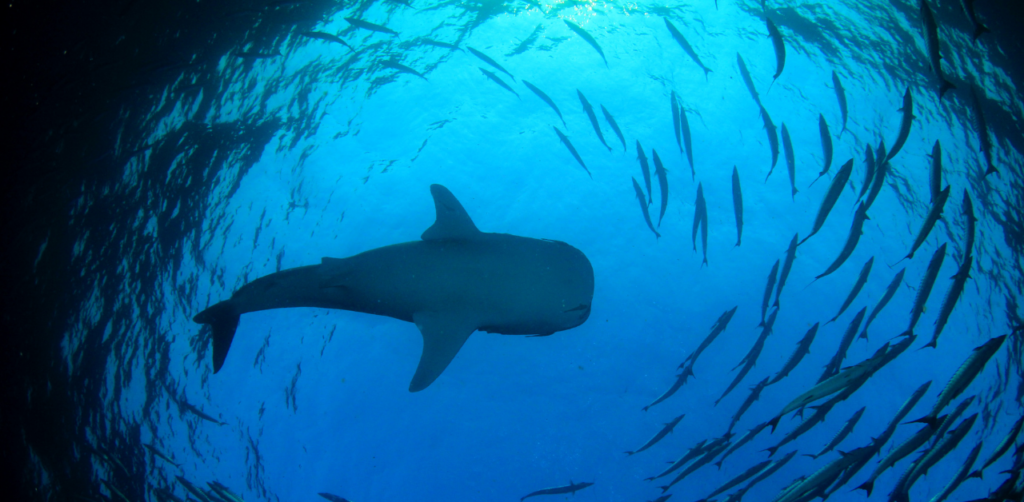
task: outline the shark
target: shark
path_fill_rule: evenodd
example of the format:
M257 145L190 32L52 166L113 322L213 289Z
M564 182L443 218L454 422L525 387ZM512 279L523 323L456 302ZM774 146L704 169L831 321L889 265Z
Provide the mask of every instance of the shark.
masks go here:
M409 386L409 392L420 392L432 384L448 366L472 333L478 330L494 334L546 336L582 325L590 316L594 287L593 267L583 252L564 242L480 231L456 197L446 188L436 184L429 187L436 208L436 221L415 241L389 245L345 258L323 258L320 264L286 269L257 279L239 288L228 298L195 315L194 321L212 327L213 365L215 374L223 367L242 314L271 309L305 307L339 309L390 317L415 324L423 337L421 358Z

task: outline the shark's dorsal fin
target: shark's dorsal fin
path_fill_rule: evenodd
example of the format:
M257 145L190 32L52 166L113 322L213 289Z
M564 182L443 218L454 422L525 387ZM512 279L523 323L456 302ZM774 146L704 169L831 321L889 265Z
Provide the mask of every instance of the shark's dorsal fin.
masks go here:
M443 372L464 344L468 338L476 329L476 323L455 313L415 312L412 319L423 336L423 349L420 361L409 387L409 392L417 392L426 388Z
M436 222L424 232L421 237L424 241L439 240L463 240L475 238L481 234L463 207L451 192L446 188L440 185L435 184L430 186L436 210Z

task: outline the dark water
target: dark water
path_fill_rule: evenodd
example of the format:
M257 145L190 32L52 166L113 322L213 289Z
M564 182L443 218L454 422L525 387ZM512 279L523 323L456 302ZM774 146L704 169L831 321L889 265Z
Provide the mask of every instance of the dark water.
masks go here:
M997 2L978 2L977 18L992 31L972 40L975 29L959 1L932 1L944 76L954 86L940 98L918 2L718 3L412 2L140 3L9 6L10 110L13 167L6 177L4 360L3 450L17 498L109 500L317 500L326 492L352 500L512 500L548 487L593 482L572 497L582 500L654 500L675 474L647 482L701 441L730 436L733 445L817 382L827 366L847 376L887 353L895 357L825 405L824 419L770 456L768 452L803 422L789 413L720 463L721 453L668 490L674 500L699 500L756 464L777 471L745 489L749 480L715 498L742 491L743 500L864 500L863 485L884 457L927 425L900 424L886 444L875 442L914 390L933 382L902 423L927 415L973 349L1009 334L973 380L938 413L962 412L946 431L912 451L951 450L944 456L910 455L879 476L870 499L888 499L919 456L930 468L907 492L913 501L938 496L981 444L972 472L990 459L1021 417L1021 350L1022 170L1020 13ZM448 187L480 231L562 241L582 251L594 269L594 294L586 323L539 339L476 332L435 382L418 393L407 391L423 346L414 323L338 309L293 308L244 314L222 369L213 374L212 332L191 318L261 276L417 239L436 219L430 185ZM974 501L995 492L1020 498L1020 451L1010 450L948 498ZM762 309L766 280L796 234L807 238L831 185L850 159L850 173L820 230L797 249L784 288ZM936 141L941 147L941 186L950 188L940 220L905 261L934 204L930 178ZM790 374L745 403L758 382L777 375L815 322L819 327L808 353ZM858 201L873 198L859 241L835 272L815 280L837 260L857 219ZM865 150L876 151L902 143L871 195ZM689 359L724 311L737 313L698 359ZM965 279L935 348L927 347L959 278ZM863 324L902 268L904 275L862 339ZM675 431L645 451L627 456L681 414ZM694 374L673 396L651 406L677 379L686 361ZM741 245L734 210L734 165L744 201ZM777 25L787 57L781 68L765 17ZM457 297L439 303L465 319L478 314ZM906 141L898 140L907 92L914 111ZM833 450L819 454L853 416L856 426ZM936 264L930 296L915 309L930 263ZM652 164L649 190L637 159L637 141ZM648 229L630 176L651 201ZM781 133L786 126L796 163L791 179ZM973 245L968 248L967 196L977 219ZM385 26L396 35L353 26L346 16ZM673 92L688 131L673 131ZM846 91L846 129L832 74ZM654 165L655 151L665 169L666 199ZM750 74L753 94L739 71L738 53ZM860 276L863 288L837 316ZM996 173L986 175L985 137ZM593 107L599 138L579 96ZM910 341L905 337L914 309L919 315ZM706 207L701 235L698 186ZM570 141L585 170L552 128ZM546 94L560 115L524 82ZM687 43L675 41L666 18ZM822 121L832 147L823 149Z

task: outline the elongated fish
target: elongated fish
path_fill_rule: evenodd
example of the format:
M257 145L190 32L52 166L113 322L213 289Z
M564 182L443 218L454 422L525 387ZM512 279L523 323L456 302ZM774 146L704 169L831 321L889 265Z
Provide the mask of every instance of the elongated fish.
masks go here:
M770 377L765 377L764 379L751 388L751 392L738 409L732 418L730 425L726 432L731 432L735 425L754 402L758 400L761 393L768 383L769 383Z
M620 128L614 118L608 110L607 110L602 103L601 108L602 112L606 120L620 140L623 146L625 152L627 149L625 140L622 132Z
M772 83L769 87L769 92L771 87L783 71L786 59L786 53L784 41L781 33L771 19L766 16L766 23L768 32L772 42L776 58L776 73L774 74Z
M523 84L540 98L544 102L555 111L563 123L563 127L567 127L563 117L559 109L552 99L548 95L528 81L522 80Z
M723 502L740 502L745 493L762 481L768 478L787 464L798 452L794 450L772 463L745 486L732 495Z
M909 135L913 119L916 117L913 114L913 99L908 86L903 99L903 105L898 111L902 111L902 116L900 130L897 138L892 147L885 158L885 162L890 161L898 153L905 143Z
M708 214L706 204L700 185L698 187L699 190L697 203L701 217L701 234L703 258L702 267L708 265L707 256L707 246L708 224Z
M175 466L175 467L179 467L179 464L155 447L148 444L142 444L153 456L161 459Z
M895 415L890 419L889 423L883 433L877 436L872 440L871 445L876 452L880 452L882 448L894 434L897 428L903 420L917 404L930 387L932 381L928 381L917 388L899 409Z
M310 31L304 31L299 33L301 35L306 37L330 42L339 43L353 52L356 51L342 39L336 35L322 32Z
M819 179L829 171L831 165L833 154L833 146L831 137L827 123L823 115L819 113L819 130L824 159L824 163L823 168L816 179L812 181L811 186Z
M974 401L978 395L973 395L966 398L959 403L953 412L949 413L944 420L942 420L940 425L936 431L932 444L934 446L943 439L946 433Z
M630 456L643 451L649 448L658 442L670 433L673 432L674 427L684 418L685 414L682 414L664 425L664 427L642 446L634 451L626 451L625 453Z
M937 319L935 323L935 327L932 340L924 347L937 347L937 341L952 312L952 311L963 292L967 280L973 263L973 255L967 255L965 259L961 264L953 278L953 283L945 296Z
M539 23L527 38L522 41L514 50L506 55L508 57L524 53L535 43L544 28L543 23Z
M737 62L741 76L747 88L755 102L761 107L761 102L748 69L741 55L737 52Z
M521 501L534 496L542 495L575 494L575 492L586 488L593 485L593 482L582 482L577 484L570 480L570 484L565 486L539 490L526 495L526 496L521 497Z
M976 42L979 36L987 32L991 32L988 28L981 24L976 15L974 6L976 0L961 0L961 4L968 18L974 26L973 39Z
M681 134L681 127L679 115L680 111L677 95L674 90L671 92L670 103L673 122L673 126L676 140L681 154L684 152Z
M749 430L737 439L736 443L732 443L728 450L723 455L715 464L720 469L725 459L733 453L756 437L759 433L767 427L768 423L766 422L762 422Z
M765 325L765 316L767 312L771 298L772 293L776 283L780 264L778 259L774 264L769 273L763 297L762 305L761 320L758 326L761 327Z
M798 191L795 187L795 156L789 133L785 123L782 123L781 128L781 134L783 150L787 166L787 170L790 181L792 193L792 197L795 201L795 196Z
M765 179L767 181L774 169L778 160L779 148L778 136L776 128L767 111L764 107L761 107L760 112L764 123L764 127L766 131L771 151L772 161L770 170Z
M578 25L568 20L563 20L569 29L576 33L582 38L598 52L607 68L608 64L602 49L595 39L591 35Z
M971 469L978 457L983 443L978 442L974 447L963 462L961 466L953 477L940 493L934 496L929 502L943 502L951 494L967 479L976 473L971 473Z
M942 165L942 159L940 142L936 139L930 157L932 161L929 173L929 185L931 198L931 202L934 204L941 191Z
M962 213L966 221L967 230L967 234L964 247L964 259L973 254L973 247L975 239L975 224L977 220L974 214L973 205L972 201L966 189L965 188L962 206Z
M583 168L592 179L592 175L580 156L565 134L560 131L557 127L553 127L561 142L565 145L572 155Z
M692 240L694 253L697 249L696 244L698 231L702 222L702 213L706 206L707 205L702 203L704 198L703 193L702 184L699 182L694 207L694 216L692 228Z
M851 451L819 469L818 471L802 480L798 481L792 486L788 488L776 498L773 502L795 502L801 500L811 500L819 496L825 496L826 489L849 468L860 461L866 456L871 456L868 447L861 447Z
M865 174L865 178L858 196L858 200L863 199L868 192L869 189L873 183L876 170L876 167L874 153L870 145L866 145L865 166L866 164Z
M833 263L821 274L816 276L815 280L819 279L832 273L840 267L852 253L856 246L862 233L864 221L868 218L866 214L866 208L863 203L858 208L854 216L853 222L845 244L839 255Z
M467 46L469 52L494 68L509 76L515 82L516 80L514 76L493 59L485 54L471 47Z
M679 123L686 154L688 162L691 168L691 175L692 179L695 179L695 173L693 159L691 131L689 125L685 109L680 106L679 111Z
M508 84L503 81L494 73L481 67L478 67L483 74L489 79L493 81L505 89L517 96L517 98L522 99L515 90L511 88Z
M832 209L838 200L852 172L853 163L853 159L849 159L838 171L832 181L822 201L817 214L810 234L800 242L801 245L820 230Z
M380 62L381 66L385 68L393 69L401 73L406 73L414 75L419 77L425 80L428 80L425 76L416 70L398 62L391 60L384 60Z
M875 480L883 473L890 468L894 466L901 460L918 449L923 446L935 435L936 429L929 425L924 425L914 434L902 443L893 449L884 457L879 462L871 476L863 483L855 488L866 491L869 498L873 490Z
M334 494L323 492L318 493L318 495L327 500L331 502L350 502L344 498Z
M833 322L838 319L847 308L851 305L853 301L865 285L871 271L874 257L871 257L864 265L853 287L845 300L836 316L829 320L826 324Z
M654 227L649 214L648 205L642 189L635 178L632 178L635 191L640 204L642 213L647 224L651 231L655 234L656 238L660 238L660 235Z
M663 19L667 27L673 37L690 57L705 73L706 79L708 78L708 74L712 71L705 66L703 64L694 50L679 30L670 22L668 18Z
M645 481L652 481L660 478L672 473L680 468L690 461L704 454L710 449L717 448L718 444L708 444L707 439L701 441L695 446L690 448L687 453L674 462L671 462L671 466L657 476L653 476L645 479Z
M1024 415L1011 427L1010 431L995 449L992 454L979 471L986 469L1001 458L1016 442L1018 436L1024 425Z
M757 339L752 347L736 367L735 369L742 365L742 368L735 378L715 403L716 405L730 393L745 377L756 364L756 362L763 350L767 337L771 334L778 310L774 310L769 316L758 339Z
M833 69L832 74L833 89L835 90L841 113L842 121L842 128L838 136L841 137L847 126L848 109L845 91L837 74Z
M582 93L581 91L577 89L578 96L585 111L592 124L593 127L601 143L610 151L611 147L607 145L599 125L596 114L592 106Z
M797 232L791 240L783 264L777 286L773 306L777 308L780 306L779 299L781 295L781 292L786 282L794 261L799 239L799 236Z
M725 492L734 487L755 476L769 466L774 461L770 460L766 460L747 469L747 470L733 478L722 485L702 500L707 500L717 495Z
M911 317L908 330L912 331L924 310L927 301L945 257L946 251L946 243L943 243L934 253L930 261L917 292L911 312Z
M982 96L979 96L979 90L978 86L972 83L971 87L972 103L975 129L979 137L980 147L987 165L985 176L994 173L998 174L998 170L994 167L992 159L992 145L982 107L982 98L984 91L980 89Z
M418 40L420 44L452 50L463 50L456 44L454 44L443 42L428 38L420 38Z
M933 71L939 82L938 96L940 101L946 91L956 87L944 77L941 62L940 46L936 21L928 4L927 0L921 0L920 6L929 60Z
M948 186L941 191L932 206L914 242L910 251L904 259L911 259L916 251L924 242L937 221L941 216L951 188Z
M769 383L772 384L779 382L784 378L801 362L805 355L809 354L809 349L814 339L819 327L819 323L815 323L798 343L793 353L792 353L783 367Z
M870 208L874 201L880 193L890 166L889 162L884 160L885 156L885 147L884 142L880 142L875 159L875 175L872 181L871 187L864 203Z
M684 479L690 474L711 462L719 454L723 452L728 446L728 442L726 441L713 448L708 449L703 455L681 473L667 485L660 487L663 493L667 492L671 487Z
M640 162L642 174L644 179L648 199L647 204L650 205L652 201L651 178L648 160L638 139L636 143L637 149L637 158Z
M650 408L666 400L681 388L692 374L692 367L690 367L690 371L685 371L678 375L677 374L676 380L671 387L654 401L641 409L646 412Z
M345 17L346 21L351 25L357 28L365 29L371 31L383 33L395 36L398 36L397 32L387 27L356 18L352 17Z
M944 407L961 394L984 368L993 355L999 350L1008 335L1002 335L994 338L975 348L954 374L941 393L929 414L915 421L926 423L938 428L939 423L937 417Z
M849 348L855 339L866 312L866 307L863 307L855 316L844 333L837 351L826 367L818 382L819 383L839 373L842 363L846 356Z
M831 451L841 443L853 430L866 409L866 407L862 407L853 414L836 434L830 442L820 451L816 454L806 454L804 455L815 459Z
M708 336L702 342L695 351L688 356L679 366L679 369L684 369L684 373L689 372L691 377L693 364L704 350L725 330L738 308L738 306L736 306L721 315L712 327Z
M774 446L764 449L772 456L783 446L795 440L805 433L809 431L818 424L823 422L827 415L836 404L849 396L844 395L849 393L849 388L841 394L819 406L813 407L814 413L790 431Z
M885 292L882 297L869 314L863 328L860 338L868 339L867 329L878 314L887 304L892 298L901 284L906 271L903 267L895 276L887 287Z
M898 483L894 490L895 500L909 500L909 497L904 498L919 478L924 475L937 463L956 447L973 427L978 415L976 412L964 420L935 446L929 450L915 462L910 475L906 477L906 483Z
M661 198L661 203L658 227L660 228L660 226L667 208L669 194L668 190L667 171L664 167L655 149L652 149L653 158L655 166L655 173L659 182Z
M743 221L743 204L741 186L737 168L734 164L734 168L732 176L732 188L734 211L737 229L737 247L741 245Z

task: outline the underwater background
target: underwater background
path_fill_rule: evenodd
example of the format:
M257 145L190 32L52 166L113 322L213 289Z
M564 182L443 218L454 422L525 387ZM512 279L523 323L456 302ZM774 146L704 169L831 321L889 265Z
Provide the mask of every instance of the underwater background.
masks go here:
M122 2L94 9L76 5L53 15L79 28L29 49L12 34L12 60L24 66L34 52L51 67L20 103L5 97L17 122L5 206L4 409L0 411L8 482L17 498L44 500L334 500L513 500L550 487L579 488L574 494L536 495L554 500L656 500L679 472L648 482L685 454L720 437L734 445L752 428L759 433L716 466L725 449L695 458L706 463L664 492L676 500L700 500L753 466L762 468L716 498L741 490L744 501L807 500L823 494L805 486L801 497L782 492L830 465L853 479L824 485L830 500L887 500L918 454L911 454L880 475L869 498L859 489L884 457L926 425L905 423L854 472L841 459L879 437L915 390L932 383L900 424L928 415L973 350L1008 336L942 414L959 409L962 439L930 438L911 452L949 448L908 491L911 500L932 500L965 468L984 472L964 482L947 500L1020 499L1024 332L1019 303L1024 279L1022 51L1014 12L993 1L931 0L945 79L955 86L942 93L929 56L928 32L919 1L473 2L414 0L406 2ZM421 392L407 390L423 345L414 323L342 310L277 309L243 315L223 369L213 374L211 332L192 317L263 275L417 239L436 219L430 185L451 189L480 230L562 241L582 251L593 265L595 285L589 320L580 326L539 338L475 332L437 381ZM789 412L772 428L759 429L816 382L837 351L845 351L832 372L868 361L903 341L913 343L829 409L821 422L769 454L802 420ZM775 277L794 236L808 237L833 180L852 159L821 229L796 249L784 289ZM941 188L950 187L941 217L917 248L914 241L932 211L935 142L941 144ZM840 268L819 279L845 247L870 182L879 184L858 242ZM776 377L815 324L809 351L784 379L758 388L765 377ZM910 339L905 337L921 284L934 280ZM735 307L725 329L695 358L688 360L722 316ZM869 153L894 145L908 120L909 135L888 162ZM627 456L682 414L673 431L644 451ZM733 168L742 188L742 239L738 237ZM949 301L952 309L936 347L926 347ZM832 450L819 454L850 419L855 424ZM966 262L969 273L959 298L948 299ZM793 172L788 171L782 128L792 140ZM637 145L649 159L651 184L645 182ZM873 178L867 166L885 163L885 177ZM837 317L860 276L863 288ZM651 405L682 380L673 396ZM992 32L978 33L972 15ZM977 229L964 207L970 198ZM882 302L868 329L863 321ZM694 375L680 380L687 360Z

